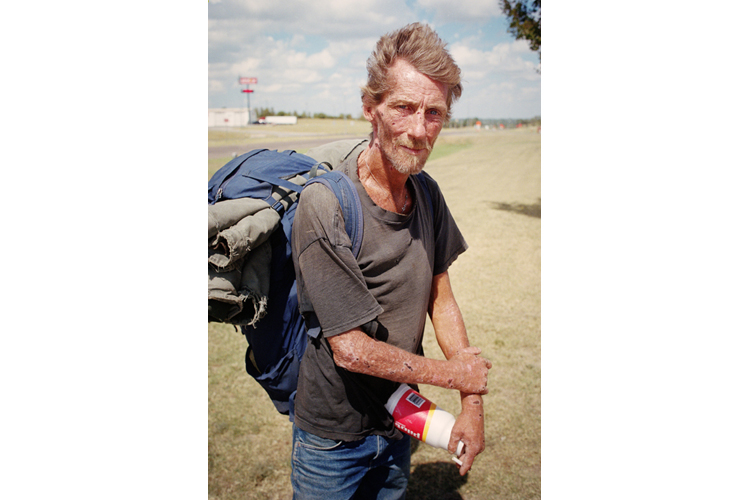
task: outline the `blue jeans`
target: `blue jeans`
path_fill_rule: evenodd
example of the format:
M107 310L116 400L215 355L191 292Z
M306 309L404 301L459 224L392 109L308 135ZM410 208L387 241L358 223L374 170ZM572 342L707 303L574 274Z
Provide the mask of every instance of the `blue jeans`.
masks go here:
M410 438L405 435L401 440L390 440L380 436L372 435L358 441L348 442L324 439L293 426L292 467L291 479L295 500L317 499L334 500L365 499L390 500L404 499L410 471Z

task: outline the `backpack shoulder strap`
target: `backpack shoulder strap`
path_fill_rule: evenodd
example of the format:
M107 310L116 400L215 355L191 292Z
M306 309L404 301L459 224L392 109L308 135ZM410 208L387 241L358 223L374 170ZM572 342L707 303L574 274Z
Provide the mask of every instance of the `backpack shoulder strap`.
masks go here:
M341 207L345 223L345 229L352 243L352 253L356 259L361 248L363 237L363 214L358 193L354 184L347 175L339 171L332 171L323 175L317 176L308 181L305 186L315 183L320 183L325 185L334 193ZM316 316L312 313L305 316L305 326L308 335L313 338L320 336L321 328Z
M306 186L315 183L321 183L327 186L334 194L338 200L342 210L345 222L346 231L352 243L352 252L356 258L358 255L361 247L363 236L363 215L359 197L354 184L348 176L342 172L338 171L332 171L320 176L315 177L306 183Z

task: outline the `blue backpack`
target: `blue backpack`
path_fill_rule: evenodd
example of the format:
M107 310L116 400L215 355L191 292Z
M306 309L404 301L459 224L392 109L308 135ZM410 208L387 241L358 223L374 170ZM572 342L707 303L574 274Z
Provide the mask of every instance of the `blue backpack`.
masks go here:
M245 357L246 371L266 390L279 413L293 415L293 401L296 390L300 362L307 344L304 321L298 309L295 272L291 255L291 229L297 205L297 198L303 187L287 180L300 174L308 181L304 184L319 183L326 185L336 196L342 208L346 224L346 230L352 242L354 255L358 255L362 239L363 225L360 201L353 182L341 172L331 170L319 176L319 162L307 156L289 150L281 152L258 148L232 160L213 175L208 184L208 204L212 205L223 200L250 198L265 200L281 216L279 225L270 236L271 254L270 287L266 314L251 326L243 323L241 330L249 344ZM271 195L281 189L293 199L287 208ZM209 301L209 321L219 321L211 312L211 301ZM319 328L311 328L309 334L314 335L319 332Z

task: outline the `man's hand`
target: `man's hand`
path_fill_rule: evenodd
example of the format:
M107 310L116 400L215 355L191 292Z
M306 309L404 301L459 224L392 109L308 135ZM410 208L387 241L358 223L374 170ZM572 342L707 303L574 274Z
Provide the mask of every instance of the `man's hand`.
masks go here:
M449 440L448 449L451 453L455 453L460 440L464 443L462 455L458 457L463 463L460 467L460 475L463 476L471 469L474 460L477 455L484 451L485 447L484 432L484 411L481 397L477 395L464 395L462 401L462 412L458 415Z
M488 360L479 356L481 349L474 347L466 347L458 351L449 361L453 368L453 377L448 380L448 389L456 389L464 393L477 394L487 394L488 370L492 367L492 363Z

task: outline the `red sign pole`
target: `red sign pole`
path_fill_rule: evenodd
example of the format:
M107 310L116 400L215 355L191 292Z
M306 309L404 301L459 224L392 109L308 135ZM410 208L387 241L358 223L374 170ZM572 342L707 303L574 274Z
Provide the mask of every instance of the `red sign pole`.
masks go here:
M248 124L252 124L252 116L250 104L250 94L254 91L248 88L250 84L257 84L257 77L240 77L238 82L242 85L246 85L246 88L241 90L242 93L246 93L247 95L248 120Z

